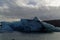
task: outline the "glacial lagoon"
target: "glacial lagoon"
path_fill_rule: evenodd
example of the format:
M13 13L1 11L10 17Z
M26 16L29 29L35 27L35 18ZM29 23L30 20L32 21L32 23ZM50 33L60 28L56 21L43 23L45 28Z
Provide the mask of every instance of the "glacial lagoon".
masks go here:
M19 40L60 40L60 32L47 33L22 33L18 32L14 32L12 33L0 33L0 40L14 40L12 39Z

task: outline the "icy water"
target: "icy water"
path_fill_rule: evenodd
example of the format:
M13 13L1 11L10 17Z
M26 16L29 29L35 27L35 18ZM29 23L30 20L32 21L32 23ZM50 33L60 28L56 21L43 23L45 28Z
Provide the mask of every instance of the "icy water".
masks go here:
M37 34L39 33L35 34L31 34L33 33L28 34L16 32L12 32L14 33L0 33L0 40L13 40L11 39L20 40L60 40L60 32L48 33L43 33Z

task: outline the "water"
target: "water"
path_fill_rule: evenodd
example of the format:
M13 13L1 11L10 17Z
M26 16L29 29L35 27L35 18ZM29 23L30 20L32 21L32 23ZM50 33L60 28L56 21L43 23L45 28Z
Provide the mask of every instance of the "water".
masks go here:
M33 33L29 34L22 33L16 32L12 32L14 33L0 33L0 40L13 40L11 39L20 40L60 40L60 32L49 33L45 33L41 34L43 33L39 34L31 34Z

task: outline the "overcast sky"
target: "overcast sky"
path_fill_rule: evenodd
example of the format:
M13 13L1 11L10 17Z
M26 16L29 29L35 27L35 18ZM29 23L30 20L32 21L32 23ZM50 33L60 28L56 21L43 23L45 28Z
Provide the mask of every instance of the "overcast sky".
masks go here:
M50 19L60 19L60 0L0 0L0 19L7 18L34 18L32 17L36 16L42 20L43 20L47 19L45 20Z

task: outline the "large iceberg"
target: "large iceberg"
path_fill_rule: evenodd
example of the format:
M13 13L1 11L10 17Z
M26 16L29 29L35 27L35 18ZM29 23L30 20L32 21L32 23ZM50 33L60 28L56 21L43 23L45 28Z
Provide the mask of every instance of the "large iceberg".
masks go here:
M1 23L0 27L1 25L0 32L11 32L15 31L28 33L35 33L39 32L37 33L46 32L60 32L60 29L59 28L45 22L40 21L36 16L34 19L21 19L21 21L11 22L12 23L8 22L1 22Z
M1 22L0 29L0 33L5 32L13 32L13 29L9 26L8 22Z

